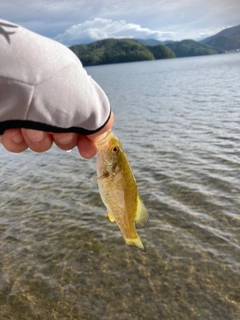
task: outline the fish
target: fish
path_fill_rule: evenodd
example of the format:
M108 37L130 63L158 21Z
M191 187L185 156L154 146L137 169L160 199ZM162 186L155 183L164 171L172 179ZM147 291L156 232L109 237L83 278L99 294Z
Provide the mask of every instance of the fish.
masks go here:
M108 219L112 222L116 222L122 233L125 240L126 244L132 247L136 247L140 249L142 253L146 253L146 249L139 236L136 231L136 225L143 227L147 224L148 218L148 212L139 195L135 178L128 159L121 142L111 129L94 142L97 148L97 175L96 179L98 183L99 190L101 198L107 210Z

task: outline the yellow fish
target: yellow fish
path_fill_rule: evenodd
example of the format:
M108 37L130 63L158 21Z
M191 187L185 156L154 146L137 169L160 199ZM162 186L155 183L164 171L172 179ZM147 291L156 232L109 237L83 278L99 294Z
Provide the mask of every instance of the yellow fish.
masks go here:
M131 246L136 246L144 253L146 252L145 248L141 241L141 240L136 231L135 222L143 227L146 225L148 218L148 214L147 210L139 196L135 178L126 154L119 139L118 139L111 130L101 136L95 143L98 149L97 162L97 179L101 198L107 209L107 213L110 221L116 221L124 237L126 243Z

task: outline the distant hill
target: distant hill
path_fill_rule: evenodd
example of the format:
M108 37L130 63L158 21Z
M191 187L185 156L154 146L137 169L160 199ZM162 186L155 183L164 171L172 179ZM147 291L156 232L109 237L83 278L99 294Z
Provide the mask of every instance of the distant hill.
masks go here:
M218 50L207 45L197 42L193 40L184 40L182 41L174 42L166 44L167 48L168 47L175 53L176 57L185 57L192 56L209 55L214 54L221 53L224 51L222 50Z
M147 46L155 46L160 44L164 44L163 41L155 40L157 39L133 39Z
M139 61L172 58L176 55L167 47L163 45L160 45L153 47L146 46L139 42L135 40L127 39L106 39L91 43L87 45L76 45L69 48L79 57L79 58L84 66L96 65L127 62Z
M225 51L229 51L233 50L240 49L240 25L237 26L225 29L213 36L207 38L201 41L201 43L221 49Z
M160 41L155 39L133 39L136 40L141 43L147 46L155 46L160 44L165 45L169 43L173 42L175 41L168 40L164 41Z

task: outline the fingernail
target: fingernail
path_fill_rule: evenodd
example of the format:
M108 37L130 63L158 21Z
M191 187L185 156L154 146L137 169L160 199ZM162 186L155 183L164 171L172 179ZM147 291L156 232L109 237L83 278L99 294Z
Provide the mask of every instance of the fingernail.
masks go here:
M16 131L16 132L12 134L11 139L14 143L18 143L19 144L23 142L24 140L22 134L18 131Z
M65 145L70 144L73 140L73 134L70 133L66 133L58 137L57 138L58 143Z
M45 133L41 131L38 131L29 129L27 130L26 131L26 135L29 139L30 140L34 143L37 143L43 140Z

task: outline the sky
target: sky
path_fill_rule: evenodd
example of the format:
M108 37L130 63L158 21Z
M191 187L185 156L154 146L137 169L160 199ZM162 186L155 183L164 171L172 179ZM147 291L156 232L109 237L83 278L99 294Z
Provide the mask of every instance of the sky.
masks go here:
M39 1L33 0L0 0L0 19L7 20L13 22L40 34L58 41L67 46L78 44L89 43L98 40L109 38L121 38L156 39L162 41L168 40L179 41L185 39L189 39L200 40L215 34L228 27L240 25L240 0L43 0Z

